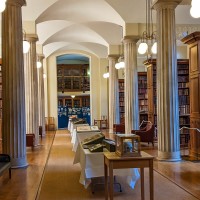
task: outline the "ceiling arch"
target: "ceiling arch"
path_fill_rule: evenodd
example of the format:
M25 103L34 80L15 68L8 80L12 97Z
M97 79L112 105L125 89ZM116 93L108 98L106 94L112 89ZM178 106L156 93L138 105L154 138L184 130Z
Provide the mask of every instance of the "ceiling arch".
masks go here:
M102 58L106 58L107 56L107 47L103 46L103 45L86 42L78 43L59 42L53 42L55 43L51 43L46 45L44 45L43 51L44 49L44 53L46 57L46 58L56 52L60 52L70 50L76 51L74 50L80 50L88 52L98 57Z
M26 0L27 6L22 7L22 12L23 20L36 22L37 26L37 32L40 44L44 44L44 50L48 55L52 54L53 50L58 51L63 48L67 50L67 48L80 50L82 49L99 56L104 56L107 52L107 46L114 44L120 44L121 39L121 35L120 27L123 26L124 28L126 23L145 23L145 0L41 0L43 1L35 0ZM183 0L181 4L183 4L176 7L176 23L181 24L189 24L200 25L200 19L194 19L189 14L191 0ZM99 47L100 51L97 51L97 47ZM48 51L47 48L51 48Z
M85 0L80 2L79 0L59 0L52 5L47 9L36 19L36 23L38 23L49 20L56 20L67 19L68 21L72 21L78 23L90 21L102 21L114 23L124 24L124 21L117 11L112 8L106 1L102 0Z
M48 38L44 44L44 45L50 43L58 41L74 42L74 43L81 42L91 42L98 43L103 45L108 46L108 43L97 33L93 30L81 24L73 24L57 32L49 38Z

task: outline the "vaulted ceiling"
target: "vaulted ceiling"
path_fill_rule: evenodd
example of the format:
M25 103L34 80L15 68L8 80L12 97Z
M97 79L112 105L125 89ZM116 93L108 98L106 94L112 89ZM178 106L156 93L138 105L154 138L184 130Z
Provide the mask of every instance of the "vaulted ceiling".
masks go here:
M115 45L120 43L122 36L122 26L124 27L126 23L145 23L145 0L26 0L27 5L22 8L23 21L35 21L37 29L37 32L39 39L38 43L43 45L43 51L46 58L53 53L65 50L82 50L96 55L102 58L107 57L109 45ZM193 27L200 27L200 19L195 19L191 17L189 13L190 7L190 0L183 0L182 4L176 8L176 24L184 24L188 27L189 23ZM155 22L155 15L154 20Z

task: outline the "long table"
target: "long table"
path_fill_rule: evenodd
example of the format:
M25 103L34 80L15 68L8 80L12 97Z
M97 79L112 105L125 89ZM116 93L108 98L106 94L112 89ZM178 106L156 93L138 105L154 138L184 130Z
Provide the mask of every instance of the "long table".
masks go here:
M79 163L81 167L81 171L80 178L79 182L85 186L85 188L87 188L91 182L91 179L95 177L103 177L104 175L104 156L103 152L99 152L91 153L88 149L84 149L80 143L82 140L90 136L95 133L89 133L91 134L77 135L79 143L76 152L75 151L74 164L75 164ZM130 186L133 189L135 185L140 176L139 172L137 168L131 168L129 169L118 169L114 170L114 175L117 176L125 177L127 178L127 182ZM104 149L104 153L108 150Z

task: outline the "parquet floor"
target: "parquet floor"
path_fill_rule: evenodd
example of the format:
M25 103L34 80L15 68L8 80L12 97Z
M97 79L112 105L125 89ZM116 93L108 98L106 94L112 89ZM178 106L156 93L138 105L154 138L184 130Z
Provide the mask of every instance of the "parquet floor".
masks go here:
M33 151L27 147L27 159L29 164L28 168L24 168L12 170L12 178L10 181L7 173L0 177L0 200L80 200L93 199L97 200L104 199L104 191L101 187L93 195L90 188L86 189L79 183L80 169L80 165L73 165L73 161L74 153L71 151L72 147L70 141L71 140L70 135L67 131L57 131L56 135L54 140L54 132L48 132L41 142L41 145ZM154 160L155 200L200 200L200 162L181 161L179 162L162 162ZM125 186L122 193L116 192L114 198L117 200L127 200L131 199L140 200L140 184L139 180L134 190L133 190ZM157 149L150 146L145 146L144 148L147 153L157 156ZM122 187L125 183L124 180L120 180ZM148 172L144 178L148 180ZM48 162L45 168L45 166L47 159ZM148 189L147 192L147 198L148 200Z

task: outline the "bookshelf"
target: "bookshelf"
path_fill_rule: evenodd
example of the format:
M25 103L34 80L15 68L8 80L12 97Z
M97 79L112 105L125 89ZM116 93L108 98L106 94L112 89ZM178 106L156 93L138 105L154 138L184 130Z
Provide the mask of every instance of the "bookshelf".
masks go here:
M86 96L77 96L74 98L67 96L69 97L58 97L58 106L76 107L89 107L90 105L90 96L88 95Z
M178 86L179 106L179 121L180 127L185 126L189 127L190 125L190 106L189 85L189 60L187 59L179 59L177 60L178 80ZM150 61L145 61L144 63L147 68L147 80L148 100L148 121L150 121L155 124L156 127L157 123L157 101L156 80L156 60L154 59Z
M61 64L57 65L57 86L58 92L62 92L81 91L85 92L90 90L90 78L88 74L89 69L89 65L88 64L78 65Z
M0 59L0 152L2 148L2 59Z
M148 104L147 87L147 76L146 72L139 72L138 75L138 95L139 105L140 119L140 123L144 120L148 120ZM124 93L124 79L119 79L119 99L120 121L121 123L124 122L125 112Z
M148 119L148 102L147 85L147 73L145 72L139 72L138 75L138 92L139 104L140 120L140 124L143 120L147 121Z
M125 112L124 96L124 79L119 79L119 105L120 119L120 123L124 122Z

